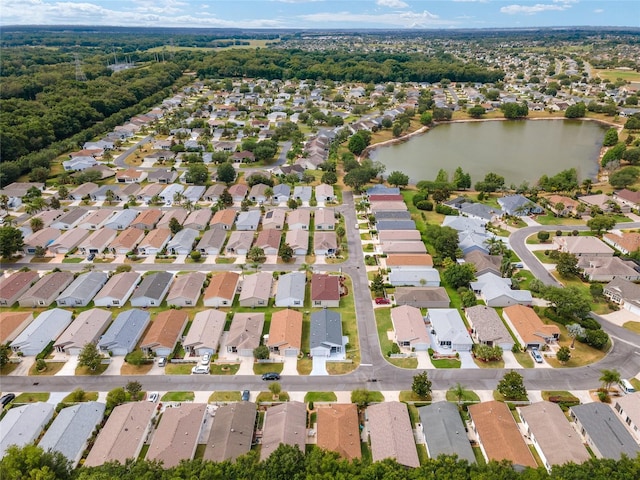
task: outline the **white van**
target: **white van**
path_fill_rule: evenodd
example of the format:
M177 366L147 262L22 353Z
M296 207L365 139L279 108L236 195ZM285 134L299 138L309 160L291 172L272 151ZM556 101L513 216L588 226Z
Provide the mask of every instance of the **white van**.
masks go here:
M619 383L619 387L622 393L629 394L633 393L636 391L632 384L627 380L625 379L621 379Z

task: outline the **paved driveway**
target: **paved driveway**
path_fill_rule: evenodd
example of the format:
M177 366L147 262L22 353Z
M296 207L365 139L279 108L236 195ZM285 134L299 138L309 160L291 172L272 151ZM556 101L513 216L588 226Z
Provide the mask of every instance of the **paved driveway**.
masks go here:
M459 358L461 362L461 369L474 368L479 368L478 366L473 359L471 352L458 352L459 354Z
M318 375L328 375L326 368L326 357L317 356L312 358L312 370L309 374L313 376Z

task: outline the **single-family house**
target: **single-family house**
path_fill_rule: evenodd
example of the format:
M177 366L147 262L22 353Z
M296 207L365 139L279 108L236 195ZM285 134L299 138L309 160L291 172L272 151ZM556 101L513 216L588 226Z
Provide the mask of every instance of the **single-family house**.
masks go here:
M309 241L309 234L307 230L296 229L298 230L291 230L287 231L285 238L285 243L289 245L293 250L294 255L298 256L302 256L306 255L308 251Z
M118 211L112 216L103 224L103 228L108 228L121 231L127 229L135 219L139 212L135 210L131 209L127 209Z
M192 250L196 239L199 235L198 231L191 228L184 228L177 233L168 243L166 247L168 252L174 255L188 255Z
M238 203L242 202L247 195L248 191L248 187L244 184L235 184L228 188L228 193L232 196L234 203Z
M234 272L221 272L211 277L209 284L204 293L204 305L208 307L213 307L217 308L222 307L227 307L232 305L240 279L240 275Z
M430 458L436 458L442 455L456 455L460 460L464 460L471 464L476 463L475 456L467 435L465 426L461 419L458 407L453 402L442 401L418 408L426 449Z
M49 306L66 288L74 279L73 273L69 272L53 272L42 277L19 298L18 302L21 307L41 308Z
M310 210L302 208L298 208L287 213L287 222L289 230L296 230L300 229L305 230L309 230L310 221L311 215Z
M376 184L366 190L366 195L369 197L376 195L399 195L400 191L399 187L388 187L381 184Z
M394 297L395 304L399 306L404 305L420 308L448 308L450 304L450 300L444 287L396 287Z
M233 255L246 255L249 251L253 242L254 238L254 234L250 231L233 231L230 236L228 241L226 245L226 253Z
M380 243L380 252L387 255L398 254L423 255L427 254L427 249L422 241L385 241Z
M569 253L577 257L585 256L592 257L610 257L614 255L614 250L597 237L587 236L557 236L553 238L553 243L556 244L561 252Z
M471 330L472 338L478 343L484 344L492 347L496 346L500 346L504 351L511 350L514 344L514 341L497 313L494 309L484 305L476 305L465 310L466 317Z
M192 185L188 187L184 190L183 195L185 199L190 201L194 204L199 201L204 194L206 190L205 186Z
M616 304L621 305L625 309L636 315L640 316L640 286L622 278L613 278L604 288L603 292L605 297Z
M621 419L627 426L640 444L640 392L634 392L636 393L627 394L613 399L613 409L617 412Z
M278 184L273 187L273 195L270 201L274 204L284 204L288 202L291 193L291 189L289 185L282 183L284 184Z
M421 241L421 236L419 231L414 229L410 230L405 230L400 229L396 230L378 230L378 240L381 242L387 242L410 241Z
M211 228L219 228L225 230L231 230L235 221L236 215L236 211L230 208L226 208L228 209L219 210L214 214L209 224L210 224Z
M126 463L127 459L137 459L152 429L152 419L156 411L156 404L149 402L130 402L115 407L104 426L98 435L95 442L83 464L86 467L93 467L102 465L109 462L118 462L122 464Z
M43 228L47 228L58 218L65 212L61 209L53 209L51 210L45 210L38 213L33 216L33 218L37 218L43 221ZM26 222L22 225L26 226Z
M160 306L173 280L173 274L165 271L153 273L145 276L140 284L136 289L131 299L131 305L134 307L149 307Z
M636 281L640 280L640 269L634 261L630 260L623 260L619 257L615 256L609 257L598 257L580 256L577 265L583 271L583 275L591 282L608 282L616 278L623 278L630 281Z
M635 458L640 451L640 447L613 409L609 404L595 402L570 407L570 416L575 422L577 429L587 445L596 457L619 460L623 454L630 458Z
M99 292L106 283L108 279L107 273L99 271L91 271L80 275L64 290L56 300L57 305L60 307L64 306L69 307L83 307L88 305L96 294Z
M137 216L134 222L130 226L138 229L145 230L149 231L154 229L164 214L161 210L157 209L145 209Z
M311 281L311 296L312 306L321 308L332 307L339 307L341 287L340 283L340 279L338 276L325 274L313 274Z
M375 214L375 220L407 220L411 219L411 213L406 210L388 210L390 211L382 210L378 210Z
M609 196L605 194L595 194L591 195L586 195L578 197L579 201L587 206L589 214L591 210L595 210L597 212L603 212L607 213L612 212L616 202ZM631 208L627 205L619 205L623 213L628 213Z
M301 312L289 309L285 309L273 313L268 338L265 343L273 353L286 356L292 356L296 357L301 351L303 317Z
M484 232L470 231L460 231L458 234L458 245L463 254L466 255L474 251L478 251L487 255L489 254L489 243L493 240L500 240L493 234Z
M532 308L526 307L522 305L513 305L508 307L504 308L502 315L505 320L518 341L522 345L526 348L533 348L542 349L543 346L553 342L558 342L560 335L560 329L554 324L545 324Z
M315 255L320 255L331 256L336 254L338 249L337 238L336 233L331 231L326 232L316 232L314 235L314 247L313 245Z
M174 349L180 339L189 319L187 312L180 310L171 309L159 313L153 321L149 329L142 339L140 348L148 354L152 353L157 356L168 356Z
M2 277L0 280L0 306L10 307L39 280L39 275L37 271L18 271L6 277Z
M195 210L191 212L183 224L185 228L189 228L200 231L204 230L207 226L212 217L212 213L210 209L204 208L206 209L201 209Z
M435 344L433 348L440 351L463 352L468 352L472 350L473 342L467 328L462 319L457 309L445 308L431 308L428 312L426 320L430 325L431 331Z
M81 312L63 333L58 338L54 344L55 351L67 353L71 355L79 355L84 346L89 343L96 344L108 326L111 321L111 312L97 308L92 309Z
M243 307L267 307L271 293L273 280L273 276L271 272L259 272L251 275L245 275L242 284L239 300L239 305Z
M399 464L407 467L418 468L420 465L411 422L406 404L401 402L391 401L368 406L366 411L367 419L367 426L371 443L372 460L376 463L388 458L395 460Z
M260 460L264 462L281 444L290 445L298 448L301 452L305 452L306 437L307 432L306 428L307 422L307 404L297 401L291 401L268 407L265 413L262 442L262 447L260 451Z
M191 272L185 274L176 276L175 280L167 296L167 304L182 307L188 307L196 305L206 278L205 274L201 272Z
M150 321L150 316L149 312L138 309L130 309L120 313L109 327L98 343L98 348L104 353L108 352L112 355L119 356L124 356L133 351L148 325Z
M391 254L393 255L388 255L384 261L387 268L398 269L421 269L425 267L433 267L433 260L431 255L425 254L420 255L406 254Z
M263 248L265 255L278 255L282 234L281 230L271 229L264 229L259 232L254 244L255 247Z
M620 232L618 233L606 233L603 237L604 242L610 245L625 255L640 251L640 233L634 232Z
M336 221L335 217L335 213L333 209L320 208L314 212L314 226L316 230L324 230L322 231L330 230L330 231L334 230Z
M185 188L182 184L170 183L159 195L160 199L168 206L172 205L174 202L177 194L181 195Z
M562 217L573 215L577 214L577 207L579 204L579 202L571 198L566 196L556 195L552 195L546 198L549 204L548 208L555 214Z
M544 213L544 209L529 199L519 194L509 195L498 198L498 202L504 213L513 216L526 216Z
M462 215L467 217L474 218L480 220L484 222L491 222L497 219L502 213L500 210L480 203L472 203L466 202L461 205L459 209Z
M530 291L526 290L514 290L511 288L512 282L510 278L503 278L493 273L486 273L477 277L477 280L470 284L471 288L476 294L480 296L487 306L494 307L504 307L515 304L528 305L532 305L532 296Z
M459 232L475 232L482 233L486 232L487 221L469 217L446 215L441 226L445 227L446 226L454 229Z
M404 305L397 307L391 309L391 319L394 331L394 339L400 348L418 351L427 351L430 346L430 342L425 322L419 309L414 307Z
M173 184L178 177L178 172L174 170L167 170L161 169L157 170L148 172L147 181L151 183L168 184Z
M475 272L478 277L487 273L493 273L494 275L501 276L502 255L490 255L478 250L473 250L464 256L464 261L467 263L471 263L475 268Z
M72 251L85 239L89 236L90 231L77 227L70 230L65 231L55 240L49 245L48 250L54 255L70 253Z
M369 207L370 212L375 216L380 211L407 211L407 205L400 199L399 199L395 201L379 200L381 201L371 201Z
M145 235L143 230L137 229L132 227L128 227L123 231L110 243L108 248L116 255L124 255L135 250L138 245L143 239Z
M440 286L440 280L439 273L434 267L426 267L421 269L400 269L392 268L388 276L390 284L394 286L436 287Z
M137 199L142 201L145 204L150 204L152 199L157 195L159 199L159 194L164 190L165 186L161 184L157 183L148 183L142 187L140 191L136 195Z
M135 289L140 279L140 275L136 272L123 272L114 275L110 278L94 298L94 305L98 307L120 307L124 306Z
M80 207L75 208L71 209L56 219L49 227L60 230L69 230L73 228L90 214L90 210Z
M127 197L122 195L121 189L119 185L107 184L100 187L89 195L92 201L99 202L106 202L109 204L115 202L119 202L127 199Z
M560 407L555 403L547 401L540 401L527 406L523 406L518 408L523 427L541 459L546 469L550 472L554 465L563 465L569 463L579 464L588 461L591 457L575 430L571 425Z
M55 308L42 313L21 332L11 343L10 347L16 353L20 352L25 356L34 356L42 352L49 343L54 340L68 327L72 320L72 313L58 308Z
M273 229L278 230L282 230L284 226L285 222L285 211L278 209L273 209L266 212L263 219L262 224L264 230Z
M203 197L205 201L210 201L208 202L216 203L220 200L220 196L221 196L227 187L223 184L219 183L215 183L208 188L205 192Z
M0 422L0 458L4 457L9 446L14 445L20 448L35 442L54 415L54 404L42 402L28 404L9 409L6 414Z
M5 345L11 343L34 319L32 312L4 312L0 317L0 344Z
M148 233L138 245L137 250L138 254L148 256L156 255L162 251L169 241L171 237L171 230L167 228L156 228Z
M218 407L214 416L202 460L214 462L233 461L240 456L249 453L254 440L254 430L257 414L256 403L248 402L235 402Z
M217 352L226 321L226 313L219 310L208 309L199 312L195 314L192 324L182 343L185 350L190 355L201 356L205 354L213 355Z
M640 209L640 192L636 191L632 191L627 188L614 192L612 197L621 207L625 207L633 209Z
M248 198L253 202L260 204L264 203L267 199L266 193L270 186L260 183L254 185L249 192Z
M101 228L92 233L86 238L78 244L78 249L83 255L92 254L96 255L105 252L110 244L114 241L117 235L118 231L108 228Z
M204 255L217 255L221 253L225 242L227 234L226 230L218 228L212 228L209 230L205 231L195 249Z
M474 404L468 407L472 428L477 437L480 448L484 457L487 462L494 460L498 462L505 460L512 462L514 466L522 468L526 467L537 468L537 463L523 438L511 412L506 404L498 401L492 401Z
M336 196L333 187L330 185L322 183L322 184L315 186L315 195L316 201L321 202L336 202Z
M349 460L357 459L361 458L360 435L359 423L357 406L354 403L344 404L335 403L328 406L322 406L317 409L317 446L323 449L336 452L343 458Z
M275 300L275 305L278 307L286 307L301 308L304 304L306 281L306 274L303 272L291 272L278 277L277 290Z
M261 341L263 330L265 317L264 313L235 313L227 336L226 345L228 353L234 353L240 356L253 357L253 350L259 346Z
M342 336L342 330L341 317L340 313L325 308L321 310L311 313L310 328L310 354L313 358L314 356L323 357L329 357L334 354L342 354L344 350L344 340Z
M293 193L293 200L299 200L304 203L305 202L310 202L312 195L312 187L308 186L295 186Z
M187 210L182 208L172 208L164 213L163 217L161 219L157 224L157 228L170 228L173 218L181 225L185 222L189 214Z
M261 214L260 210L251 210L244 212L239 212L236 222L235 221L237 231L256 231L260 222L261 218Z
M128 168L128 169L117 171L115 175L116 181L119 183L140 183L144 181L147 177L148 172L144 170L137 170L133 168Z
M82 228L88 230L97 230L101 228L102 224L106 222L115 212L115 211L107 209L100 209L91 212L83 219L77 224L77 228Z
M34 255L39 248L46 250L49 246L59 238L61 231L57 229L49 227L46 227L27 236L22 243L24 243L23 250L26 255Z
M89 182L82 184L72 190L69 194L69 198L76 201L81 200L86 197L90 198L91 194L98 190L100 187L96 184L92 182Z
M71 464L71 468L76 468L88 444L89 439L102 421L105 412L106 404L94 401L80 403L61 409L55 419L37 445L45 451L60 452Z
M408 240L420 240L420 236L416 229L416 225L414 221L410 219L404 220L385 219L381 220L376 220L375 229L381 233L389 231L396 232L405 231L418 233L417 239L415 233L407 233L402 235ZM403 238L387 237L383 240L402 240Z

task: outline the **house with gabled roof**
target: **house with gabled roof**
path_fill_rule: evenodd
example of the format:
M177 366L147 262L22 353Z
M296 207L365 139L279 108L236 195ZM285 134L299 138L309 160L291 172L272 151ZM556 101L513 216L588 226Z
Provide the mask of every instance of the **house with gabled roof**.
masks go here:
M75 188L69 193L69 197L73 200L81 200L85 197L89 196L100 188L98 185L92 182L87 182Z
M215 183L208 188L205 192L203 197L205 201L207 201L215 203L219 201L220 197L224 191L227 187L223 184L219 183Z
M334 192L333 186L326 184L322 183L322 184L315 186L315 193L316 201L321 202L336 202L336 196Z
M426 320L430 326L435 344L431 346L437 350L445 352L467 352L471 351L473 344L471 337L457 309L443 308L431 308L428 312Z
M57 229L49 227L46 227L27 236L22 243L24 243L23 250L26 255L34 255L38 246L46 250L50 244L52 244L61 235L61 231Z
M213 423L211 427L202 460L215 462L232 461L241 456L249 453L254 439L254 429L257 417L256 403L248 402L234 402L219 406L213 419Z
M188 333L187 333L182 342L185 351L192 355L201 356L205 354L213 355L217 352L224 329L227 317L226 313L219 310L209 309L196 313Z
M150 315L148 311L137 309L130 309L120 313L109 327L98 343L98 348L104 353L108 352L112 355L119 356L124 356L133 351L150 321Z
M622 278L613 278L604 288L604 296L612 302L622 306L625 309L636 315L640 315L640 286Z
M138 245L137 250L138 254L146 256L156 255L161 252L168 243L172 234L170 228L156 228L148 233Z
M0 317L0 344L3 345L11 343L34 319L32 312L4 312Z
M379 462L388 458L394 460L399 464L407 467L416 468L420 466L413 430L406 403L391 401L368 406L366 411L367 415L367 429L370 437L372 458L373 462Z
M51 224L65 212L61 209L53 209L51 210L45 210L36 214L31 218L37 218L43 221L43 228L50 227ZM22 224L26 226L27 222Z
M101 289L94 298L94 305L98 307L120 307L124 306L134 291L141 277L139 273L131 271L114 274Z
M474 264L476 276L480 276L486 273L492 273L498 276L501 276L502 255L489 255L479 250L475 250L468 253L464 256L464 261L473 265Z
M465 315L471 330L472 337L476 342L487 345L492 347L499 346L505 351L512 349L514 344L513 339L495 310L485 305L477 305L465 309Z
M505 214L516 216L526 216L544 213L544 209L529 199L519 194L509 195L497 198L498 203Z
M640 392L636 392L618 397L613 399L613 407L622 420L629 428L636 440L640 443Z
M240 293L239 302L240 306L247 307L260 307L267 306L270 298L273 281L273 276L271 272L260 272L250 275L245 275L242 284L242 289Z
M195 249L204 255L217 255L221 253L223 249L223 246L226 240L227 234L226 230L218 228L212 228L204 232L200 240L196 246Z
M61 294L74 279L73 273L69 272L53 272L44 276L25 292L18 300L19 305L22 307L38 308L47 307Z
M250 191L248 197L252 202L263 203L267 200L266 192L269 187L270 186L261 183L259 183L252 186Z
M108 247L115 239L117 235L118 231L108 228L100 228L92 233L86 238L78 244L78 250L83 254L99 254L105 251Z
M418 408L427 452L430 458L436 458L442 455L457 455L460 460L465 460L472 465L477 462L466 432L466 428L460 416L459 409L454 403L446 401L440 401Z
M166 247L168 252L174 255L188 255L192 250L196 239L199 235L198 231L191 228L184 228L177 233L168 243Z
M273 187L273 195L270 201L274 204L280 204L287 203L290 197L291 192L291 188L288 184L281 183Z
M43 402L36 402L25 405L17 406L7 411L0 423L0 458L4 457L9 446L14 445L20 448L35 442L54 415L54 405Z
M313 274L311 281L311 298L313 307L339 307L340 297L340 281L339 276L323 274Z
M308 250L309 240L309 234L307 230L290 230L286 232L285 241L293 250L294 255L298 256L302 256L307 254Z
M129 402L115 407L104 426L98 435L95 442L83 464L86 467L93 467L102 465L109 462L119 462L123 464L129 459L137 459L152 428L152 419L156 411L156 404L149 402Z
M18 271L7 277L0 277L0 306L10 307L39 280L39 275L37 271Z
M263 229L270 229L281 230L284 228L285 220L285 211L280 209L273 209L266 212L262 221Z
M118 183L140 183L147 178L147 171L141 170L137 170L133 168L129 168L127 169L118 171L115 176Z
M198 209L191 212L187 218L184 223L184 228L189 228L200 231L204 230L207 226L212 217L212 213L210 209Z
M377 229L378 233L378 240L381 242L396 241L421 241L421 236L420 232L414 229L406 230L399 229L383 230Z
M187 312L180 310L171 309L159 313L153 321L149 329L143 338L140 346L142 350L149 354L153 353L157 356L167 356L173 352L177 343L180 339L189 319Z
M321 208L314 211L314 226L316 230L324 230L322 231L330 230L334 230L336 221L335 217L335 213L333 209Z
M94 308L80 313L64 332L58 338L54 344L55 351L67 353L71 355L79 355L84 346L89 343L96 344L108 326L111 321L111 312L96 308Z
M118 211L103 224L103 228L108 228L121 231L127 229L131 223L135 220L139 212L135 210L131 209L127 209Z
M532 296L530 291L526 290L512 290L512 282L510 278L503 278L493 273L486 273L477 277L477 280L470 284L472 290L484 301L487 306L494 307L504 307L515 304L528 305L532 304Z
M181 225L183 224L188 216L188 210L181 208L172 208L164 213L163 217L161 219L157 224L157 228L170 228L170 222L175 218L177 222Z
M64 290L56 300L57 306L78 307L83 307L88 305L96 294L100 291L107 281L108 277L107 273L99 271L91 271L80 275Z
M213 228L220 228L226 230L231 230L235 221L236 215L236 210L229 208L227 208L222 210L218 210L213 216L209 224Z
M124 255L135 250L138 245L143 239L145 235L143 230L131 227L129 227L123 231L110 243L108 248L116 255Z
M426 351L430 346L430 342L425 322L419 309L407 305L396 307L391 309L391 319L394 331L394 339L400 348L418 351Z
M618 233L606 233L603 237L604 242L610 245L623 254L628 255L634 252L640 251L640 233L634 232L620 232Z
M71 464L71 468L76 468L88 444L89 439L102 421L106 404L94 401L80 403L61 409L53 422L37 445L45 451L60 452Z
M238 286L240 279L240 275L234 272L220 272L211 277L209 284L204 293L204 305L208 307L227 307L232 305Z
M310 210L302 208L298 208L287 213L287 223L290 231L300 229L305 230L309 230L311 215Z
M80 207L76 207L64 213L53 222L49 227L61 230L69 230L75 227L78 223L84 219L90 214L90 210Z
M261 218L261 214L260 210L251 210L244 212L239 212L237 219L235 223L237 231L256 231L260 222Z
M422 255L427 253L427 249L422 241L385 241L380 243L379 249L382 253L387 255L398 254Z
M553 242L561 252L569 253L578 257L584 256L593 257L612 257L615 251L607 245L601 240L596 237L588 236L560 236L553 237Z
M624 207L631 208L640 209L640 192L636 191L632 191L626 188L621 190L614 192L612 197L615 202Z
M226 253L233 255L246 255L249 251L253 242L254 238L254 233L250 231L233 231L230 236L227 242L226 247Z
M301 452L305 451L306 438L307 432L306 428L307 422L307 408L306 404L298 401L291 401L268 407L265 413L262 442L262 447L260 451L260 460L264 461L278 448L280 444L290 445L298 448Z
M388 275L389 283L394 286L436 287L440 286L440 277L437 269L430 267L426 267L421 269L398 269L392 268Z
M72 312L57 308L53 308L42 313L21 332L11 343L10 347L15 353L20 352L25 356L33 356L42 352L49 343L54 340L68 327L72 320Z
M93 192L90 195L91 200L101 202L109 202L109 196L112 195L112 202L119 202L126 199L126 196L123 196L121 186L112 184L106 184L108 185L103 185ZM107 193L111 191L111 194Z
M198 202L205 192L206 188L205 186L192 185L186 188L183 194L186 199L194 203Z
M260 345L263 331L265 317L264 313L255 313L235 313L228 333L226 343L227 353L232 354L236 354L240 356L253 357L253 350Z
M478 219L485 222L491 222L495 220L500 216L502 212L498 209L479 203L470 203L466 202L468 203L463 203L460 207L460 211L462 215L469 217Z
M354 403L346 404L341 404L335 403L329 406L321 406L317 408L317 446L323 449L336 452L343 458L349 460L361 458L360 433L357 407Z
M98 230L115 212L111 210L107 209L99 209L89 213L86 217L77 224L77 227L82 228L88 230Z
M228 192L232 195L233 201L238 203L242 201L246 197L249 190L245 184L235 184L228 188Z
M165 271L150 274L145 276L140 284L134 292L131 301L132 307L147 307L160 306L166 295L173 280L173 274Z
M494 460L498 462L505 460L512 462L514 466L537 468L537 464L522 436L512 414L506 404L498 401L492 401L474 404L468 407L472 428L477 437L480 448L484 457L487 462Z
M325 308L321 310L311 313L310 332L310 356L329 357L336 354L342 354L344 351L344 340L342 336L342 330L341 317L340 313Z
M314 243L313 247L315 255L335 255L337 251L338 247L336 232L315 232L313 242Z
M555 403L547 401L540 401L527 406L517 407L524 429L549 473L555 465L564 465L568 463L580 464L589 460L591 456L583 444L579 436L569 422L561 408Z
M421 255L405 254L393 254L386 257L385 262L387 268L404 269L418 269L426 267L433 267L433 260L431 255L425 254Z
M268 339L266 343L270 351L276 354L287 356L296 356L301 352L303 316L301 312L289 309L285 309L273 313L271 321Z
M81 228L77 227L66 231L49 245L48 250L55 255L58 254L67 254L77 247L81 242L89 236L89 231Z
M406 305L418 308L448 308L450 304L450 299L444 287L396 287L393 297L396 305Z
M630 458L635 458L640 451L640 447L610 405L605 403L595 402L570 407L570 416L575 422L577 429L587 445L596 457L618 460L624 455Z
M547 344L558 341L560 337L560 330L558 326L554 324L545 324L532 308L526 307L522 305L513 305L508 307L504 308L502 315L505 320L518 341L522 345L526 348L535 348L540 349Z
M153 230L161 219L163 215L162 211L158 209L145 209L137 216L135 220L131 225L131 227L143 230Z
M196 305L201 293L202 288L206 279L206 275L201 272L190 272L188 273L176 276L175 280L167 296L167 304L182 307L188 307Z
M407 220L411 219L411 213L406 210L378 210L375 214L376 220Z
M291 272L278 277L277 290L275 301L275 305L279 307L286 307L301 308L304 304L306 281L306 274L303 272Z
M293 193L293 199L302 201L303 203L311 201L312 195L312 187L308 186L295 186Z
M255 247L263 248L265 255L277 255L279 250L282 234L281 230L271 229L264 229L259 232L254 244Z

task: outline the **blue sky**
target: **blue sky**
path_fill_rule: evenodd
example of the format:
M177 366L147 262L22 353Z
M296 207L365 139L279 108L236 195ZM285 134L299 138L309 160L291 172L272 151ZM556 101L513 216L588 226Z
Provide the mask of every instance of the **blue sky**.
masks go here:
M24 24L37 25L93 25L246 28L295 28L314 29L335 28L352 29L373 28L396 29L521 27L544 26L623 26L640 27L640 11L637 0L1 0L0 25Z

